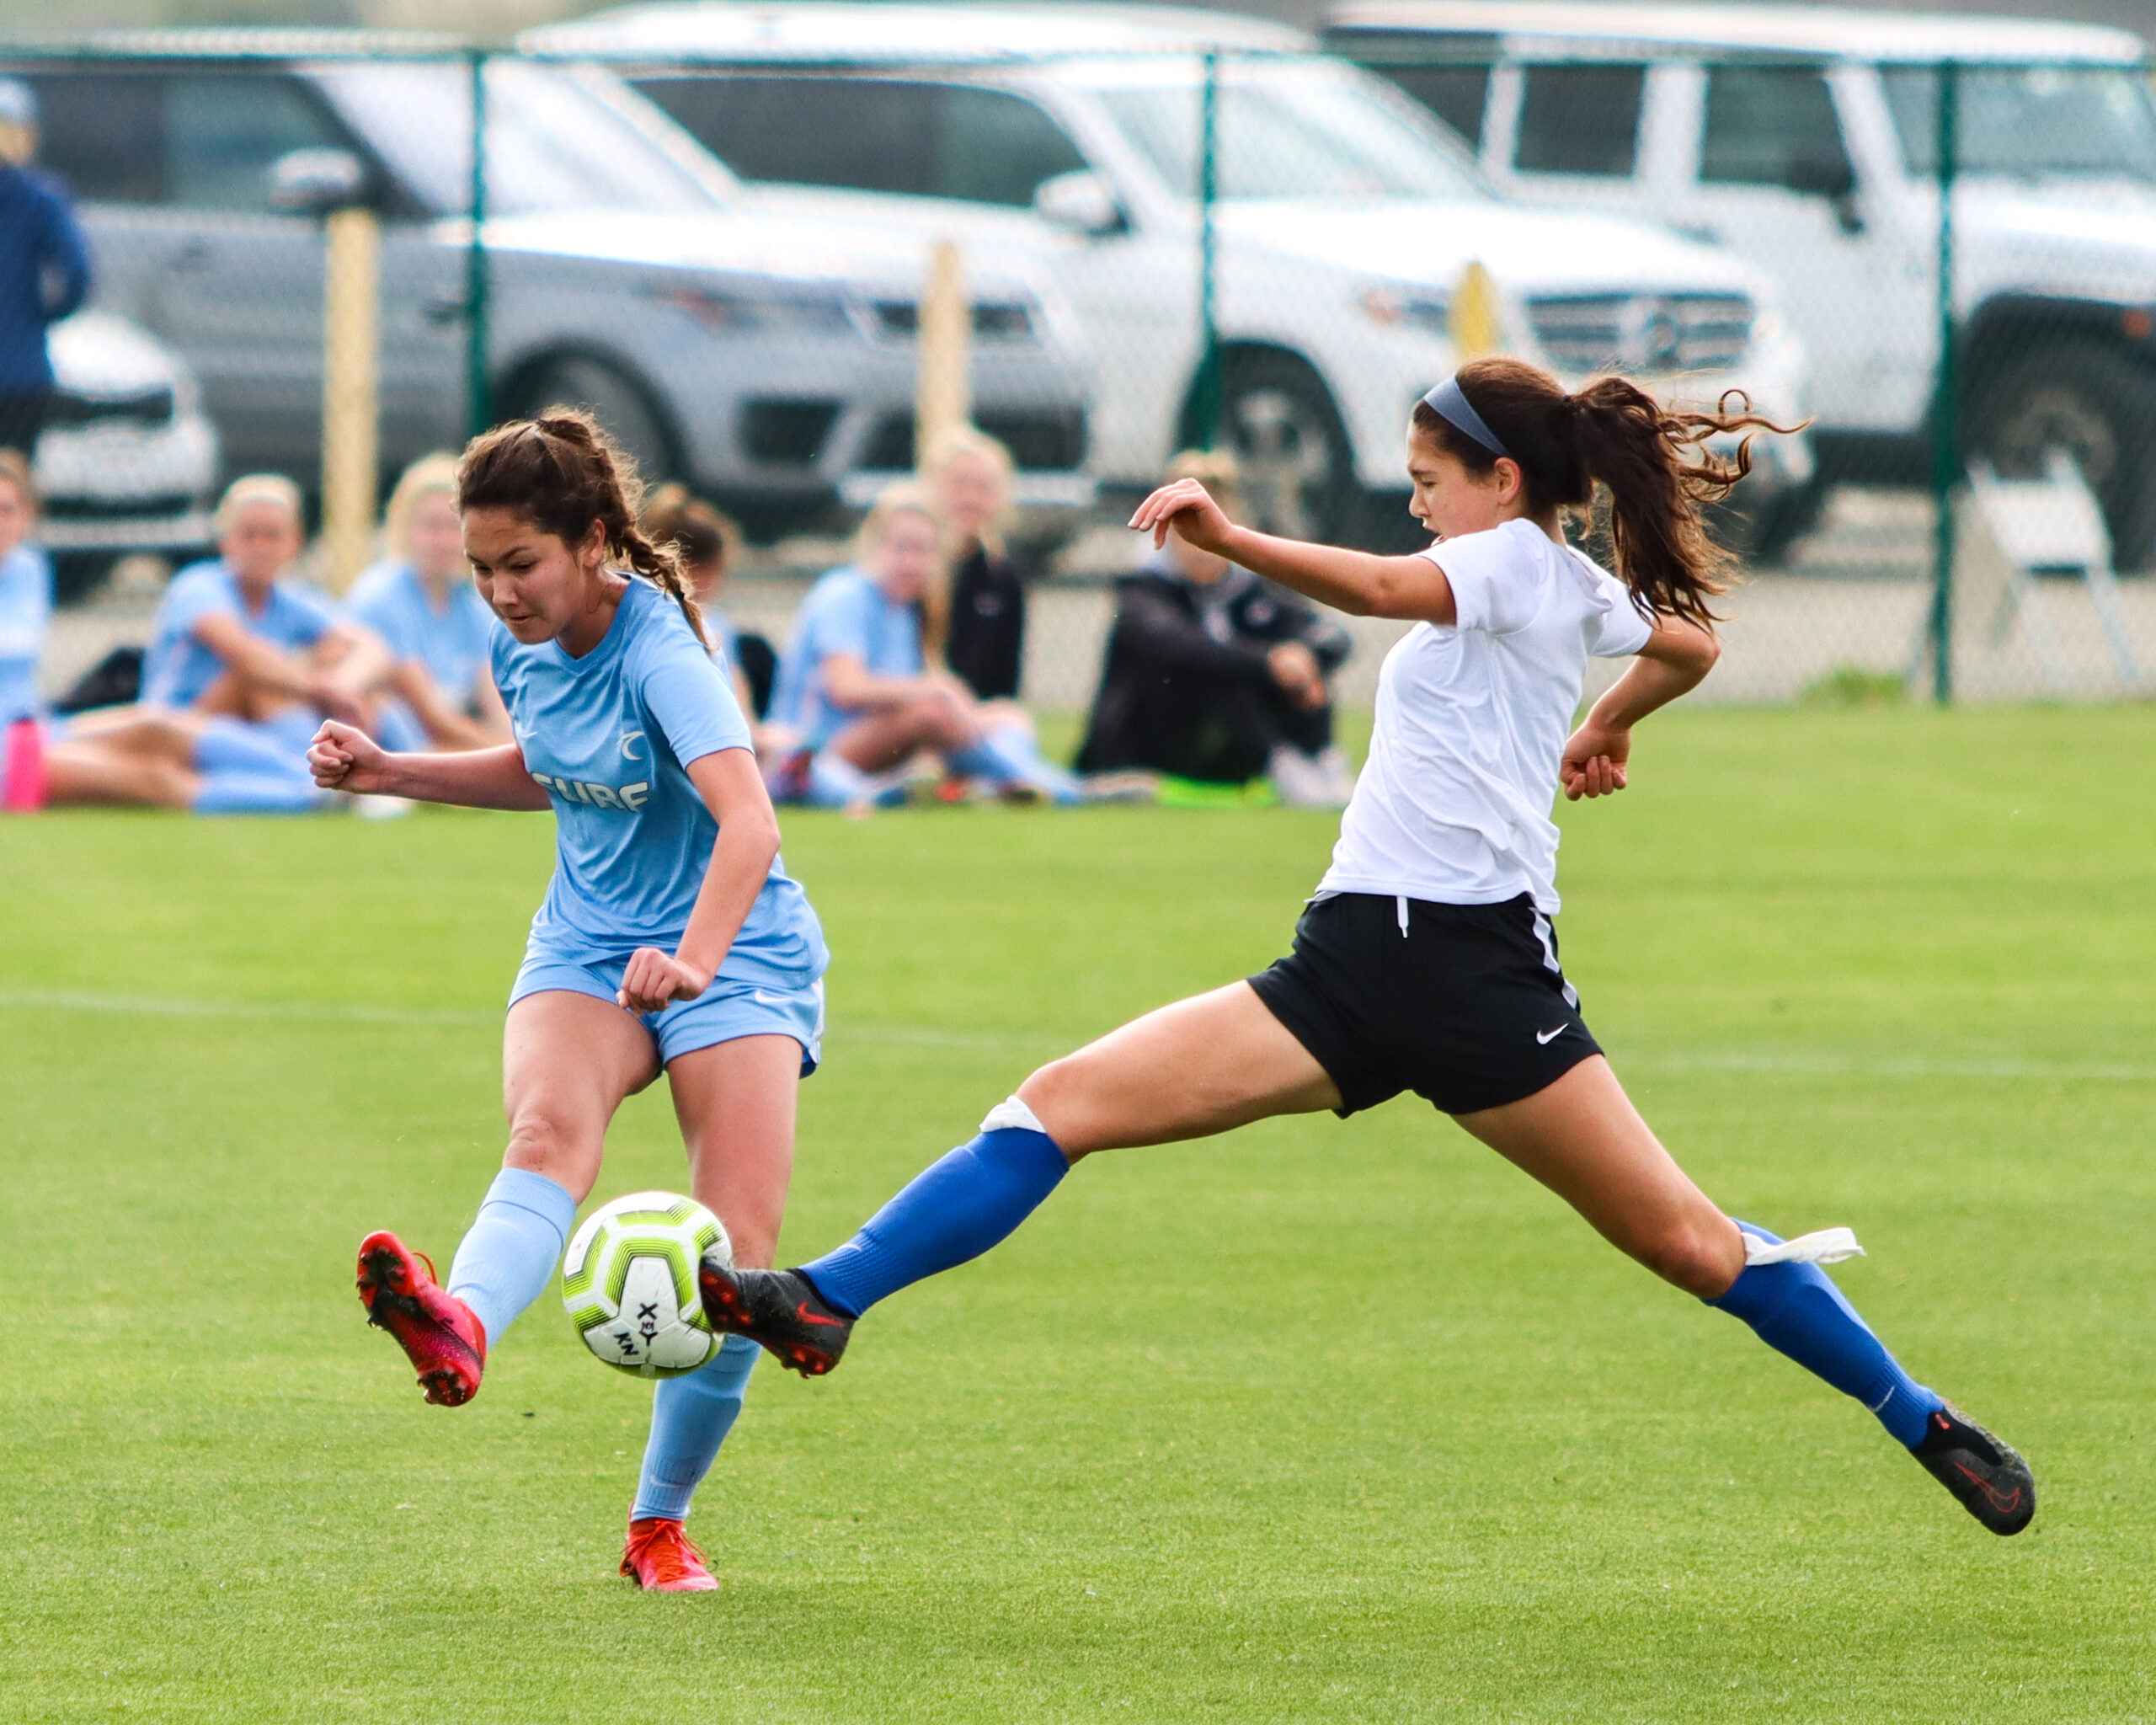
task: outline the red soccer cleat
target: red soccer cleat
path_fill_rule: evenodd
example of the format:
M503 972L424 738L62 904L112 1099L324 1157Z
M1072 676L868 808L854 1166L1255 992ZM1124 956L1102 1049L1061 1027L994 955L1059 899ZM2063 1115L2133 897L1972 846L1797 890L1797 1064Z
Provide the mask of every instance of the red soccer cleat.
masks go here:
M701 1550L686 1535L681 1521L655 1517L631 1520L620 1573L633 1578L643 1591L716 1591L719 1584L706 1567Z
M467 1306L438 1285L430 1261L406 1249L393 1233L377 1231L362 1241L358 1258L357 1286L372 1325L386 1329L401 1344L413 1365L426 1400L439 1406L461 1406L475 1396L483 1374L487 1343L483 1327Z

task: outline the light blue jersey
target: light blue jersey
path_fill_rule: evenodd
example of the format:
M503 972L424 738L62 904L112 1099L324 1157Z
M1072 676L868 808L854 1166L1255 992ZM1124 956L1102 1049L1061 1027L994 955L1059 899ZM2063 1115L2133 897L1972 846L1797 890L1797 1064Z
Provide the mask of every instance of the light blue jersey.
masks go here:
M553 640L527 647L502 631L494 642L492 666L528 772L548 792L558 822L558 867L532 926L528 967L540 956L577 965L624 959L638 946L677 948L701 888L718 829L684 766L723 749L750 747L750 731L728 686L675 602L647 581L632 579L604 638L579 660ZM814 982L829 961L820 927L804 894L777 860L720 969L721 977L795 990Z
M274 584L260 611L248 607L238 581L221 561L213 559L190 565L174 576L157 608L145 660L141 687L142 701L184 708L194 705L225 669L224 660L195 638L195 629L206 617L222 615L237 617L248 632L280 648L296 651L311 646L335 623L335 615L327 600L284 579Z
M857 656L871 673L895 676L920 676L925 670L918 608L889 600L867 574L850 566L827 572L814 586L800 608L793 635L779 670L771 708L772 718L798 731L808 747L819 748L859 715L832 704L823 686L822 663L830 654Z
M52 609L52 571L43 550L24 543L0 558L0 729L24 718L37 717L43 712L35 676Z
M387 561L363 572L344 601L343 616L381 637L396 663L419 662L448 702L468 713L476 713L481 683L488 674L493 639L501 625L467 578L451 584L444 606L436 610L424 581L408 564ZM376 721L376 735L385 746L401 751L424 750L431 745L424 727L404 702L386 701Z

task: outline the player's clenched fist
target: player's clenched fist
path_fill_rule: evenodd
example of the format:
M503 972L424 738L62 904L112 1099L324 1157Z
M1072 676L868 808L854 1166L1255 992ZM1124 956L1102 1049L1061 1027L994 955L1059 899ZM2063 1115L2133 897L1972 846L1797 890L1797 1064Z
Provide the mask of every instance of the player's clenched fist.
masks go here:
M675 957L653 947L637 948L627 965L616 998L621 1005L633 1013L660 1012L674 1000L696 1000L710 985L710 974L697 971Z
M390 755L360 729L330 719L321 725L308 750L307 762L318 787L361 794L390 793L392 772Z

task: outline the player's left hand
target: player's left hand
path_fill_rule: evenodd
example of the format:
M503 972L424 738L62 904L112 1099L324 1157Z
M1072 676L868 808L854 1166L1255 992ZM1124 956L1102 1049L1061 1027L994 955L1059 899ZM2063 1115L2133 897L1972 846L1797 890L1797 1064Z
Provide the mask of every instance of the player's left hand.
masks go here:
M628 964L616 997L619 1004L633 1013L659 1012L675 1000L692 1000L701 996L711 984L712 975L689 966L676 957L652 947L637 948Z
M1134 530L1150 532L1155 550L1163 547L1171 524L1178 536L1197 548L1221 554L1234 524L1198 480L1186 478L1156 489L1139 505L1128 524Z
M1591 721L1580 726L1566 745L1561 764L1561 785L1568 801L1611 794L1625 788L1631 732L1599 727Z

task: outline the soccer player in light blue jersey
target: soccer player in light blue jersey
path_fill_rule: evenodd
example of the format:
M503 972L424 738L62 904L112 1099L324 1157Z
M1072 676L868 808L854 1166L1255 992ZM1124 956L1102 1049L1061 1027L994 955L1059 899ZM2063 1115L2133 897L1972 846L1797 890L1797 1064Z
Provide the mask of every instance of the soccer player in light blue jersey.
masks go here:
M389 656L382 713L371 729L381 742L397 750L460 750L495 746L510 740L507 716L491 675L491 654L501 626L473 588L466 561L456 496L457 459L439 452L420 458L402 474L384 513L390 557L363 572L345 597L341 614L382 640Z
M326 722L309 754L316 781L325 787L486 808L554 811L558 862L511 993L504 1038L504 1095L510 1133L503 1165L441 1287L428 1263L385 1231L361 1242L358 1281L370 1317L403 1345L430 1402L460 1406L478 1391L488 1350L548 1284L580 1203L598 1178L607 1125L622 1101L666 1071L689 1156L692 1194L721 1218L743 1263L771 1263L790 1174L798 1083L819 1061L826 948L814 911L779 862L779 833L739 708L701 638L700 619L671 553L654 547L636 526L634 471L586 415L562 409L475 439L462 459L458 501L478 590L504 625L492 666L515 729L512 743L455 755L390 753L352 726ZM703 1370L660 1383L622 1570L650 1589L708 1590L717 1585L682 1528L692 1497L739 1410L756 1348L732 1337Z

